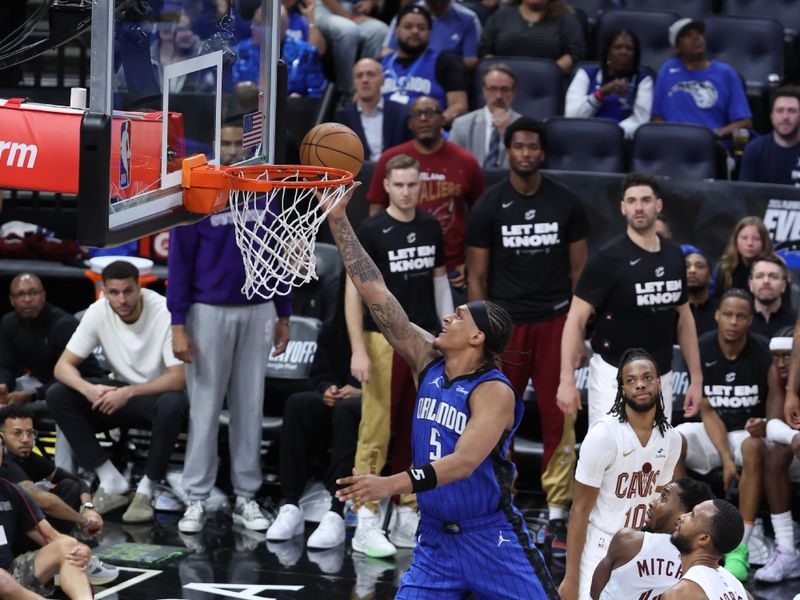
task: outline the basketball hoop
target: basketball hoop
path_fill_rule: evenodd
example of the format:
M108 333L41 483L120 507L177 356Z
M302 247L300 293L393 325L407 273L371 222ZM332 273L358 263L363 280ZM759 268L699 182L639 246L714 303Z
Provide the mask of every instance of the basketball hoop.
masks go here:
M182 162L182 184L184 195L184 205L188 211L207 214L215 213L229 207L237 244L242 254L245 271L245 281L241 291L250 299L257 295L265 299L288 294L292 288L317 279L314 250L317 232L329 213L341 200L352 184L354 175L345 170L318 166L258 165L227 167L208 166L204 155L195 155Z

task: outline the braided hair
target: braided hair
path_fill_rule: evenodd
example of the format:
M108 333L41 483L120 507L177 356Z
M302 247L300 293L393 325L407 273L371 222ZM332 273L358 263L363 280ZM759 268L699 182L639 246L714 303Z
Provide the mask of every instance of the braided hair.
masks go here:
M608 414L616 416L622 424L629 421L625 409L625 397L623 387L623 370L626 365L637 360L647 360L657 369L657 365L655 360L646 350L639 348L633 348L625 351L620 359L617 376L618 391L613 405ZM664 411L664 401L660 388L656 400L656 412L654 422L654 427L658 427L660 433L663 435L670 426Z

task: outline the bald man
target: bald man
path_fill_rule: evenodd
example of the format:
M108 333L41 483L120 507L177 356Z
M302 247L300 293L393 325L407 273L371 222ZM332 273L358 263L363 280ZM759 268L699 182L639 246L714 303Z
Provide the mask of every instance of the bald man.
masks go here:
M366 58L358 61L353 68L353 76L355 87L354 101L338 111L335 116L335 120L353 129L360 138L365 150L365 159L376 162L384 150L411 139L411 133L408 127L407 106L385 99L381 93L384 78L381 64L375 60Z
M15 276L10 285L9 300L14 310L0 319L0 405L13 404L28 404L35 412L47 410L44 401L46 389L54 382L53 369L79 322L73 315L47 302L44 287L38 276L30 273L23 273ZM80 367L83 377L103 377L105 373L94 358L90 357ZM15 390L17 377L27 371L38 381L34 390Z

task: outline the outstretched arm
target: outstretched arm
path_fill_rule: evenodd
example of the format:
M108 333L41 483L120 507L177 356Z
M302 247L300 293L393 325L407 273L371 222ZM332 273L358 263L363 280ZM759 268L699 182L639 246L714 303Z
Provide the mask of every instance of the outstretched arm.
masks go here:
M432 347L433 336L411 322L399 302L388 289L380 272L359 241L346 215L346 207L356 187L355 183L335 208L330 211L328 219L332 235L339 250L346 270L357 291L368 307L374 320L389 343L408 362L416 375L432 360L439 354Z

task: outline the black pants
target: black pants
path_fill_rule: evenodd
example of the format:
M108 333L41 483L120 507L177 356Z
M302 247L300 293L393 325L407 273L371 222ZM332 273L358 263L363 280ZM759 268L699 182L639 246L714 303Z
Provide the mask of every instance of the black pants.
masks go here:
M353 468L361 409L361 396L340 401L332 408L322 402L322 394L317 392L299 392L290 396L285 404L281 436L279 475L282 487L282 495L285 502L297 505L307 482L309 455L313 452L324 454L330 446L331 455L324 482L327 490L333 495L336 489L336 479L350 475ZM341 514L342 506L334 496L331 509Z
M81 504L80 496L81 492L81 486L77 481L70 479L65 479L52 487L50 492L57 496L72 509L79 511ZM72 531L76 524L72 521L58 519L48 516L47 519L54 528L61 533L69 535Z
M153 481L164 480L170 455L183 426L188 407L185 391L165 392L158 395L133 397L121 408L109 415L93 410L88 400L77 391L58 382L47 390L47 403L54 418L65 434L76 456L77 462L86 469L94 470L108 459L96 438L96 433L118 427L129 427L152 430L151 438L145 474ZM92 383L122 387L127 384L105 378L88 379Z

